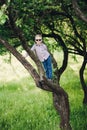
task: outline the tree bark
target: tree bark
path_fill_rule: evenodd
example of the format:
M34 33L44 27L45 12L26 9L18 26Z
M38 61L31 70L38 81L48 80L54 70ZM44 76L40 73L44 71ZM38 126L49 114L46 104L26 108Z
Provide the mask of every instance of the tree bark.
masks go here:
M57 112L60 116L60 126L61 130L72 130L72 128L69 121L70 121L70 111L69 102L68 95L60 85L57 85L53 83L49 83L47 80L46 78L44 82L49 86L47 87L53 88L51 87L56 88L56 89L57 90L52 92L53 96L53 103L55 108Z
M87 57L87 54L85 57L82 65L79 72L80 78L80 80L82 87L84 93L83 104L87 104L87 86L85 82L84 76L84 72L87 60L86 61ZM86 58L86 59L85 60L85 58Z
M61 95L53 93L53 97L54 105L57 111L60 115L60 120L61 118L60 125L61 130L71 130L72 129L69 122L69 118L70 112L69 107L68 96L69 95L65 94L66 95L62 94Z

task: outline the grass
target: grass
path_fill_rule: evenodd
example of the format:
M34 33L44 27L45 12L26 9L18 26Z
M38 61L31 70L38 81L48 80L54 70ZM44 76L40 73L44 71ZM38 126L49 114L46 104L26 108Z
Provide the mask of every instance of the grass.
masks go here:
M0 130L60 130L59 127L60 118L53 106L52 97L51 93L49 93L38 88L36 88L34 83L31 77L21 65L21 64L16 61L16 59L12 59L11 66L9 64L5 63L4 63L1 58L0 62L2 63L0 67L1 72L0 75L1 78L0 83ZM83 100L83 91L82 91L77 71L78 65L76 66L73 67L73 60L70 60L70 62L68 66L68 68L64 73L61 78L60 84L65 90L68 93L70 105L70 122L72 126L73 130L86 130L87 126L87 106L83 106L82 102Z
M29 87L31 88L26 87L26 89L23 89L23 86L19 86L20 82L15 82L17 83L7 83L5 87L5 85L1 87L0 88L0 103L1 101L0 110L0 129L3 130L51 130L49 129L54 130L58 129L58 120L59 120L55 110L52 104L52 99L51 94L43 91L37 88L33 88L36 87L33 85ZM32 81L32 79L29 80Z
M63 87L68 94L69 98L70 110L70 120L73 130L86 130L87 128L87 106L84 107L82 101L83 103L83 90L82 90L78 75L77 74L77 73L73 71L69 66L67 71L66 69L66 71L61 78L61 86L63 86Z

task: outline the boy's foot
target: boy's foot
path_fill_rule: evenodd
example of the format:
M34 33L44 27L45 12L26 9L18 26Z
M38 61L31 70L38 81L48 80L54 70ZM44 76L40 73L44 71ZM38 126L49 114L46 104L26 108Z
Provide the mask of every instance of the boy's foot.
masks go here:
M44 85L44 80L40 80L42 81L39 81L39 85L42 86Z
M48 81L52 81L52 79L48 79Z

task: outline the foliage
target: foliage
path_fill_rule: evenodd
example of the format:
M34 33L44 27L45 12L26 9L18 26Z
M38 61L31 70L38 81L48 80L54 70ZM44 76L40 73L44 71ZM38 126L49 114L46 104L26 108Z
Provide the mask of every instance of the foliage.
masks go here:
M86 16L87 16L87 1L86 0L82 1L84 0L80 0L79 2L78 0L78 3L81 9Z
M5 5L1 6L0 13L0 24L3 25L6 21L8 18L8 17L5 13L7 9L7 6L4 4Z
M69 0L65 1L55 0L56 1L50 0L52 1L46 0L48 1L40 0L39 1L33 0L32 1L24 0L26 1L20 0L21 1L17 0L18 1L12 0L14 1L9 1L5 6L3 14L4 15L3 22L4 24L5 20L6 22L3 27L1 25L0 32L1 30L0 34L3 36L2 34L6 34L4 36L4 38L8 37L8 39L12 38L12 41L14 41L13 38L16 38L15 34L12 31L12 29L9 24L10 23L8 19L7 22L6 20L6 18L10 12L11 16L12 14L13 19L18 27L20 27L24 34L24 35L28 42L30 46L31 46L34 39L34 35L37 33L40 33L45 34L44 37L52 38L56 39L55 38L53 34L57 34L58 35L63 39L64 43L65 44L66 44L69 50L69 53L74 53L78 54L79 53L77 49L75 48L76 46L78 47L81 49L80 47L83 46L83 42L81 41L81 37L86 39L86 24L79 20L78 19L74 14L74 12L72 9L71 1ZM61 41L57 38L58 39L57 42L59 44L54 43L56 47L56 48L62 45ZM81 5L81 6L83 9L85 5L84 2L80 1L79 4ZM71 17L73 16L73 21L71 21ZM75 45L77 46L74 45L73 43L77 44ZM81 35L80 37L77 35ZM79 46L78 46L78 42L79 42ZM48 41L47 44L49 45ZM83 55L83 52L82 54L79 55ZM4 6L5 5L1 6L4 7ZM22 43L18 44L19 45ZM81 50L84 51L86 50ZM4 13L5 12L7 13ZM86 42L85 43L86 45ZM52 49L53 51L53 48Z

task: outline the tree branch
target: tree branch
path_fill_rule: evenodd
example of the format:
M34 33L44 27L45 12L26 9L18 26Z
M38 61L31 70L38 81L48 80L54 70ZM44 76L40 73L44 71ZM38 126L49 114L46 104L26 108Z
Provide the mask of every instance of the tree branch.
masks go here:
M87 23L87 18L80 9L77 3L77 0L72 0L72 4L76 14L80 19Z

